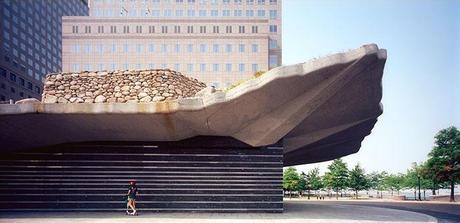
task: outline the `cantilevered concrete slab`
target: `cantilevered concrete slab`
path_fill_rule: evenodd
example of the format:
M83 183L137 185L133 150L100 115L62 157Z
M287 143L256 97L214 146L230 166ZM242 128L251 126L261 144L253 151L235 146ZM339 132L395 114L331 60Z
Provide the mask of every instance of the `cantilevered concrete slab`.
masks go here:
M0 138L2 149L18 150L72 142L105 141L176 141L198 136L228 136L254 147L281 143L284 148L284 165L304 164L332 159L357 152L364 137L368 136L382 111L381 101L382 95L381 81L387 52L372 44L344 53L340 53L303 63L275 68L261 76L245 82L229 90L204 93L194 97L162 102L142 103L49 104L37 103L0 106Z

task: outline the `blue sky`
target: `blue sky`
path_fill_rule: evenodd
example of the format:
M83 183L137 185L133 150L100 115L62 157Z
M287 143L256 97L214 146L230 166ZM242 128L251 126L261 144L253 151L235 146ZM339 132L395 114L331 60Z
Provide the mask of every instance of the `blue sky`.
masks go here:
M356 48L366 43L375 43L389 51L383 79L383 97L384 113L379 119L370 136L365 139L359 152L344 158L350 167L359 162L367 171L384 170L391 172L405 172L412 162L425 160L433 145L433 136L441 129L453 125L460 127L460 1L394 0L354 0L350 1L308 0L283 0L283 64L290 64L302 62L312 58ZM298 166L299 170L304 171L318 166L324 171L329 162Z

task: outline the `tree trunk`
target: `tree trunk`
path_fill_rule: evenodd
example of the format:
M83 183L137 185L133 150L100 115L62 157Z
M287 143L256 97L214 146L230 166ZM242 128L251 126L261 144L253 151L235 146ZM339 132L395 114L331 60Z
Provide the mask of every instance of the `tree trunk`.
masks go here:
M454 190L455 184L453 178L451 181L451 189L450 198L450 202L455 202Z
M416 189L415 187L414 192L414 200L417 200Z
M432 195L436 195L436 183L433 179L433 183L432 187L433 185L432 190Z
M338 189L336 192L336 200L338 200Z
M423 193L423 200L426 200L426 190L424 188Z

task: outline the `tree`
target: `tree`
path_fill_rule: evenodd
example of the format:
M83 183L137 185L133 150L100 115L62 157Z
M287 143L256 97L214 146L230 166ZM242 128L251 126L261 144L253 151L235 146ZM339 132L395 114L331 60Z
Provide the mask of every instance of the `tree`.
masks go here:
M383 181L385 177L386 179L387 173L384 171L380 172L373 172L368 175L368 179L369 187L377 191L377 198L382 198L383 196L381 192L386 189L385 186L384 182ZM380 192L380 197L379 195Z
M349 187L355 191L355 195L357 200L358 198L358 192L362 190L365 190L370 187L369 186L367 178L366 178L364 170L361 168L359 164L355 164L357 165L349 172Z
M307 181L307 177L305 173L303 172L302 171L299 177L299 183L298 188L300 192L301 196L303 193L303 191L308 190L309 190L308 188ZM306 195L309 196L309 195L310 194Z
M410 170L409 168L404 176L403 187L414 189L414 199L417 200L417 189L420 185L421 178L420 169L416 162L415 162L411 164L413 165L412 166ZM419 201L420 199L420 193L419 195Z
M328 179L329 186L336 192L336 199L338 199L338 192L343 190L347 188L349 184L348 177L348 171L346 163L345 163L340 159L336 159L328 166L328 170L329 170L328 174L330 179Z
M289 192L290 196L291 197L292 197L292 193L293 191L297 191L299 189L299 185L300 177L294 167L290 167L286 169L283 174L283 188L284 190Z
M455 199L454 192L455 184L460 181L460 132L457 128L453 126L442 130L437 133L435 137L435 146L429 154L428 164L430 169L431 169L435 172L436 180L439 182L449 182L451 190L450 197L450 201L454 203Z
M383 180L383 182L385 186L385 188L389 189L391 192L392 197L395 190L399 196L399 191L403 188L404 176L405 175L399 174L388 174Z
M316 193L316 192L324 187L321 177L319 173L319 168L314 168L307 173L307 181L310 189L315 191L315 195Z

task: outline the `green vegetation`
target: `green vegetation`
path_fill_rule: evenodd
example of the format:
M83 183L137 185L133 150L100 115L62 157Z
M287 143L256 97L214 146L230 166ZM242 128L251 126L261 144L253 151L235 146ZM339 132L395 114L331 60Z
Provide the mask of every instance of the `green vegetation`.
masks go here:
M312 189L317 197L318 190L326 190L329 197L332 190L335 192L336 199L348 190L354 191L355 198L358 199L358 192L372 189L377 192L377 198L382 198L382 191L389 191L393 197L395 192L398 196L402 189L409 189L414 191L414 197L418 200L422 200L421 192L423 189L423 200L426 196L426 190L431 190L433 195L436 195L436 190L440 188L451 188L450 200L454 202L454 188L456 184L460 183L460 131L454 127L449 127L438 132L435 137L435 146L428 155L428 161L416 164L415 161L405 174L389 174L384 171L366 174L364 169L358 164L349 170L346 163L339 159L334 160L328 167L327 172L321 177L318 168L314 168L307 173L298 174L295 168L290 167L285 170L283 176L283 189L289 193L291 198L293 193L302 195L305 190L309 200Z

